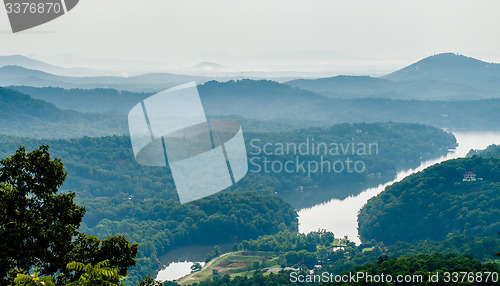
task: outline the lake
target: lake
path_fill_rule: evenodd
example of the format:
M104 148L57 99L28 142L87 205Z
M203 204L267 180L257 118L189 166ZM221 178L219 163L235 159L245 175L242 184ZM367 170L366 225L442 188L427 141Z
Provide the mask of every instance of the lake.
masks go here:
M352 241L360 243L357 231L357 216L358 212L371 197L375 196L384 190L386 186L390 185L403 179L411 174L422 170L432 165L446 160L463 157L472 149L483 149L492 144L500 144L500 132L453 132L459 145L455 150L451 150L446 156L422 162L419 167L398 172L394 180L371 187L364 186L364 189L356 195L348 196L343 196L342 193L352 193L354 187L350 185L335 188L330 191L336 193L340 199L332 199L326 202L319 203L311 207L302 209L298 211L299 217L299 232L306 233L320 229L325 229L334 233L336 237L342 237L346 236ZM166 267L158 273L157 280L172 280L177 279L190 273L190 267L195 262L202 262L207 255L212 250L213 246L192 246L176 249L160 257L160 260ZM222 248L223 252L227 252L231 250L231 245L224 245Z

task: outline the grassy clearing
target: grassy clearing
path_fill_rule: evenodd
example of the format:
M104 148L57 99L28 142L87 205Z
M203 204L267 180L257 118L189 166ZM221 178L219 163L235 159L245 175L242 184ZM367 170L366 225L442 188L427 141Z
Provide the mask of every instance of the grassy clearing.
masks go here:
M230 275L231 277L238 276L252 276L256 270L262 270L280 267L280 259L274 252L254 251L239 251L227 254L214 259L212 263L207 267L205 267L200 271L196 273L189 279L180 284L183 285L187 285L199 282L208 278L213 275L215 270L220 275ZM263 273L264 275L268 275L268 273Z

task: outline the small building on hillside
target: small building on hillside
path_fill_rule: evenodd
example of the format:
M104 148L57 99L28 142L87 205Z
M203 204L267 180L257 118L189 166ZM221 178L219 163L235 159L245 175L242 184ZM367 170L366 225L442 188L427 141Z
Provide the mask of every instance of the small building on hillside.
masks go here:
M482 180L482 178L477 178L477 176L475 172L472 172L470 171L465 173L463 178L463 182L474 182L478 180Z

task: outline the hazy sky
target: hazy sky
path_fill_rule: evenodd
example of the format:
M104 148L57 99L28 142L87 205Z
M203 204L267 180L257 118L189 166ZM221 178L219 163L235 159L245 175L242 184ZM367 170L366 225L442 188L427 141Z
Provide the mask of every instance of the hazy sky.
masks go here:
M481 1L435 0L347 0L343 1L325 0L105 0L81 0L78 6L67 14L49 23L25 32L12 35L4 7L0 9L0 54L24 54L60 62L67 61L67 65L82 63L68 57L53 57L68 54L84 57L148 61L150 66L159 65L165 68L193 66L201 61L214 61L230 67L243 66L251 69L274 70L325 69L335 70L335 66L365 67L369 73L369 65L403 65L433 54L444 52L455 52L489 61L500 62L500 0Z

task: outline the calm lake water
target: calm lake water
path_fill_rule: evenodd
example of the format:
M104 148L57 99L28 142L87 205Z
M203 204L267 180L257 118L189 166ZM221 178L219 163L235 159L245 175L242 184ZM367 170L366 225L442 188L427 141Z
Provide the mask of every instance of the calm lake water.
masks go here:
M375 196L384 190L386 186L390 185L401 180L411 174L422 170L432 165L446 160L463 157L472 149L483 149L492 144L500 144L500 132L453 132L459 145L457 149L452 151L445 156L423 162L417 168L398 172L395 179L389 182L373 187L366 188L356 195L346 197L342 199L333 199L323 203L319 203L309 208L302 209L298 212L299 216L299 232L306 233L320 229L325 229L334 233L336 237L341 237L348 236L350 240L360 244L357 231L357 216L358 212L371 197ZM199 262L203 261L207 254L212 250L213 246L190 246L174 250L159 258L166 267L158 273L157 280L174 280L189 274L191 265L195 262ZM352 192L352 186L344 186L331 191L339 194ZM230 251L232 245L224 245L223 252ZM345 197L340 195L337 197Z

